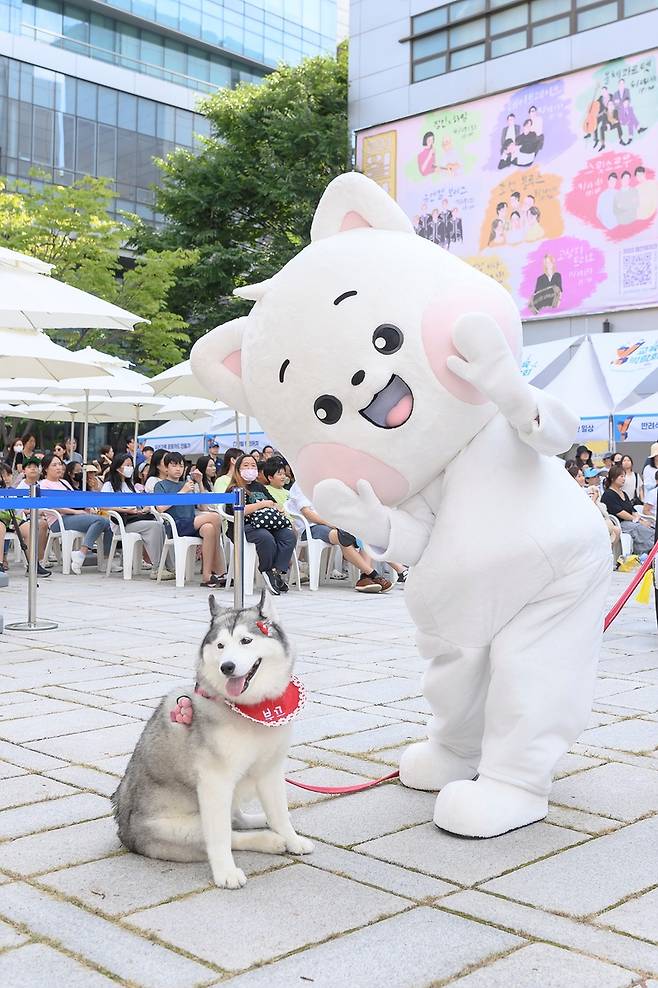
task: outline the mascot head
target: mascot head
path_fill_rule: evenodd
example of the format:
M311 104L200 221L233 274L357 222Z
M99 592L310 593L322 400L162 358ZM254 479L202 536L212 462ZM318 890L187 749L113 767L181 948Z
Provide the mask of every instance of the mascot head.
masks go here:
M484 313L497 322L517 356L521 347L521 321L513 300L501 286L445 250L415 235L407 216L381 188L360 173L348 173L332 181L321 198L311 228L312 242L269 281L236 290L236 295L256 301L250 315L219 326L196 343L191 354L193 371L211 393L237 409L254 416L289 459L304 491L311 497L315 484L326 478L338 478L353 488L361 477L369 481L383 504L396 505L424 487L489 421L496 410L477 390L447 370L446 358L455 352L451 333L458 318L470 313Z

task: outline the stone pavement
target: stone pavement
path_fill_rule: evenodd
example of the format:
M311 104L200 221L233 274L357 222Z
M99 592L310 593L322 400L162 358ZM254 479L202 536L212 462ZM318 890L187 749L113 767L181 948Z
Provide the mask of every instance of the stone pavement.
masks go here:
M440 832L432 825L433 796L389 784L355 796L327 798L289 788L295 826L315 839L316 851L305 859L240 853L236 857L250 878L242 891L214 889L208 867L151 861L124 852L116 840L109 800L144 723L161 696L176 684L189 689L196 647L207 623L207 595L197 587L103 578L93 570L67 579L57 572L39 588L40 613L61 622L56 631L28 635L6 632L0 637L0 980L13 988L27 986L189 988L227 983L238 988L282 986L418 988L450 984L458 988L658 988L658 640L652 608L631 603L604 639L595 707L587 729L560 763L547 821L490 841L463 840ZM418 687L423 664L415 650L402 587L383 597L364 598L337 583L316 593L291 591L277 606L299 652L298 670L311 698L296 728L289 770L302 780L323 784L349 784L390 772L406 742L423 736L426 708ZM0 591L5 620L25 617L26 581L14 565L10 588ZM613 601L629 578L615 575Z

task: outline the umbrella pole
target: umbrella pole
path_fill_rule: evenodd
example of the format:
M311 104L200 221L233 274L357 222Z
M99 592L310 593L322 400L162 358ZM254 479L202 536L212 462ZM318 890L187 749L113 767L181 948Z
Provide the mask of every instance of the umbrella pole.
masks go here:
M247 414L246 421L246 426L245 445L247 451L250 445L250 418Z
M235 422L235 427L236 447L240 447L240 440L239 419L239 415L236 410L234 418Z
M50 630L58 627L57 623L47 620L37 620L37 578L39 531L39 513L37 508L30 508L29 548L28 585L28 620L24 622L17 622L6 625L7 630L27 631ZM38 487L35 483L30 488L30 498L36 498L38 494Z
M85 418L84 425L83 448L83 463L88 463L88 438L89 416L89 391L85 389ZM87 475L83 469L82 486L83 491L87 489Z
M135 409L135 415L134 438L134 461L133 465L136 472L137 464L138 442L138 436L140 417L140 406L136 404Z
M616 452L615 432L614 425L614 416L610 414L609 419L609 448L612 453Z
M70 439L71 447L72 448L73 441L75 437L75 431L74 427L75 423L75 413L71 413L70 435Z

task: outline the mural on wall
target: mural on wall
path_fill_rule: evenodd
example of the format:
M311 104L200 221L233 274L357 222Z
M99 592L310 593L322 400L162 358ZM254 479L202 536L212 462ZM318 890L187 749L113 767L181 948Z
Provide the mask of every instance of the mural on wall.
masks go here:
M658 89L655 51L625 58L512 91L371 128L357 134L357 167L395 197L412 221L417 234L453 252L500 282L515 298L524 319L654 305L658 302Z

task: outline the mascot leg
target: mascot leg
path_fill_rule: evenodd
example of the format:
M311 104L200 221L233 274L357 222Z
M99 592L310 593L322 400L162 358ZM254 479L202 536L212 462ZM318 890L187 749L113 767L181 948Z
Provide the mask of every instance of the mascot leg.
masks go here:
M470 837L493 837L542 819L548 811L548 798L555 764L584 729L590 712L601 641L604 610L611 574L611 560L607 554L583 569L566 575L551 583L495 636L490 649L491 677L486 703L482 753L477 781L455 781L443 788L436 800L434 822L444 830Z
M400 762L400 780L406 787L435 792L454 780L475 778L479 761L484 721L484 707L489 679L489 648L475 648L461 647L432 635L419 632L418 643L422 653L432 658L423 678L423 692L433 712L428 725L429 740L411 745L404 750Z

